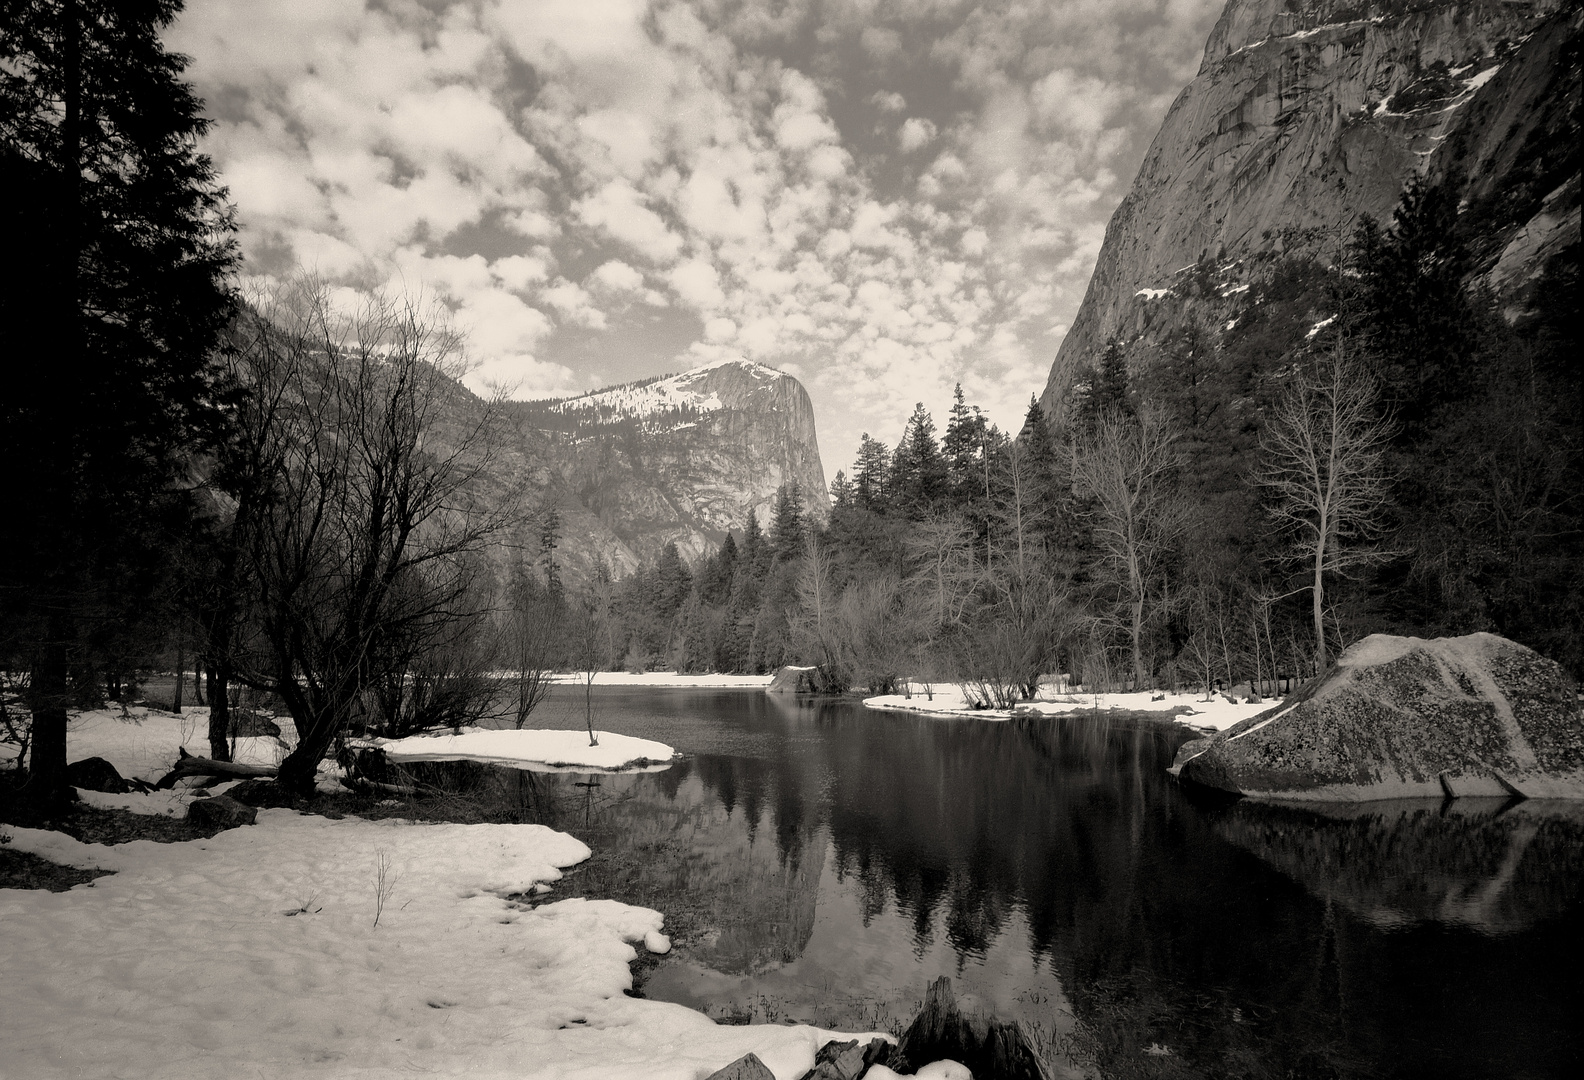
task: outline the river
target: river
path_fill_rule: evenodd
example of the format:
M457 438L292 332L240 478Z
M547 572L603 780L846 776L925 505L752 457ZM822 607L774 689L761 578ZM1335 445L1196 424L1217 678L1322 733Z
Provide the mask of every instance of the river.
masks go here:
M606 895L662 909L678 938L673 954L637 968L643 996L687 1004L725 1022L810 1022L841 1029L904 1024L937 975L1023 1025L1057 1075L1131 1077L1545 1077L1584 1074L1584 808L1476 801L1383 803L1319 811L1192 799L1164 773L1183 734L1159 723L1098 715L1001 723L880 713L852 701L796 701L755 691L596 689L596 728L667 742L687 756L665 772L620 776L537 775L470 765L430 773L500 800L504 817L549 823L583 838L597 853L550 896ZM562 688L533 716L533 727L582 726L582 693Z

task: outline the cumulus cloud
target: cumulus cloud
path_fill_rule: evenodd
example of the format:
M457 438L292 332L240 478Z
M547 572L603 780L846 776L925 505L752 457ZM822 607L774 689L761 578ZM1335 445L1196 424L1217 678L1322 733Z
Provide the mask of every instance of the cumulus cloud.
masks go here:
M1175 92L1190 75L1221 0L1059 0L1046 4L896 0L534 0L479 0L447 4L212 0L189 6L169 35L217 120L205 143L237 205L249 270L269 276L300 262L350 290L373 284L432 288L470 329L475 385L503 381L532 396L588 387L588 335L661 326L687 362L741 355L801 372L813 395L829 472L848 463L862 429L893 441L914 400L943 414L956 381L1001 424L1015 427L1078 303L1108 217ZM672 344L623 378L674 370L679 358Z
M935 139L937 132L936 125L930 120L914 117L906 120L899 130L898 139L903 153L912 153L930 144Z

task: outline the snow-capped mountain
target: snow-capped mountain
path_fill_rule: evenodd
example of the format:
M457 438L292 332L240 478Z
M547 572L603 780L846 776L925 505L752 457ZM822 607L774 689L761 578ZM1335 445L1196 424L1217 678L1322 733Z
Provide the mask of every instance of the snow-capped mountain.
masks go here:
M797 484L807 512L820 521L828 514L828 497L810 400L799 380L783 372L744 360L731 360L653 379L613 386L570 398L513 403L518 436L511 468L527 473L531 499L556 503L562 523L561 559L575 575L602 557L618 575L658 555L667 542L675 542L686 558L697 558L722 540L729 529L742 527L750 508L763 524L781 484Z

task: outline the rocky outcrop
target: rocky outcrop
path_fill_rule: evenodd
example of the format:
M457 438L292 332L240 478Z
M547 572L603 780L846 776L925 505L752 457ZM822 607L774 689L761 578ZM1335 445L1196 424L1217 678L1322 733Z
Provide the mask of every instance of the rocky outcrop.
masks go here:
M714 548L752 510L763 525L768 522L778 487L796 483L806 512L822 523L828 515L828 496L810 399L798 379L774 369L745 361L726 361L649 382L629 384L557 401L511 403L515 444L502 451L495 469L503 492L517 484L536 505L556 505L561 521L560 558L575 578L586 572L598 557L620 577L643 561L654 562L666 544L674 542L685 559L694 560Z
M1200 72L1174 102L1128 194L1111 219L1086 296L1053 365L1041 402L1048 416L1061 421L1077 383L1110 338L1146 346L1132 350L1130 365L1188 321L1212 329L1230 321L1261 260L1276 254L1303 254L1329 264L1362 213L1388 221L1406 182L1415 175L1454 185L1471 222L1476 278L1496 288L1513 319L1523 315L1528 293L1553 256L1577 242L1579 230L1577 127L1579 4L1560 1L1435 0L1358 3L1351 0L1230 0L1207 44ZM1215 274L1208 290L1192 278Z
M1295 698L1210 738L1183 745L1173 769L1183 781L1227 792L1270 799L1351 802L1394 798L1482 796L1584 800L1584 709L1560 666L1529 649L1493 634L1430 640L1374 634L1346 650L1327 674Z
M804 666L786 665L777 671L770 685L766 687L766 693L783 694L816 693L820 691L817 668L813 666Z

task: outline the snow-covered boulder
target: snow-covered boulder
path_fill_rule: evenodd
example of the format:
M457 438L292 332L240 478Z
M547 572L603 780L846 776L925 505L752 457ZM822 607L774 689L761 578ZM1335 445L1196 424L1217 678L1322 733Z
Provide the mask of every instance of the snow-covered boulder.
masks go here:
M1525 647L1492 634L1433 640L1373 634L1346 650L1322 678L1295 697L1209 738L1184 745L1172 769L1185 781L1253 797L1344 802L1413 797L1509 796L1584 799L1584 712L1561 666Z
M771 683L766 689L766 693L815 693L819 690L816 667L787 665L777 671Z

